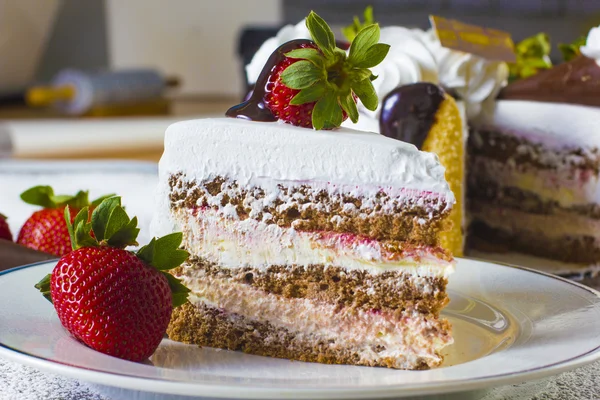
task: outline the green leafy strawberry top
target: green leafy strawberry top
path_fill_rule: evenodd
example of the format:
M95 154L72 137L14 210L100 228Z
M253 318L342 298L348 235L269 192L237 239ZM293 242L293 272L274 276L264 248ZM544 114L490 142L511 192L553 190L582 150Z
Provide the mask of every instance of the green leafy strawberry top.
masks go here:
M519 79L526 78L535 74L541 69L545 69L553 67L549 56L551 49L549 38L547 34L543 33L539 33L520 41L515 47L517 62L509 64L509 72L510 70L509 80L513 81Z
M73 251L84 247L94 247L107 246L124 249L128 246L137 246L137 237L140 230L137 226L137 217L130 218L122 206L120 197L114 196L103 199L89 217L89 209L86 205L80 210L71 223L71 211L69 205L65 209L65 219L71 239ZM187 302L189 290L176 278L167 271L177 267L190 257L187 251L180 249L183 238L182 232L176 232L160 238L153 238L147 245L142 247L136 252L136 256L149 265L160 271L167 279L171 288L174 308ZM47 275L44 279L35 285L50 302L50 281L51 275Z
M586 44L587 38L584 36L577 38L573 43L568 44L560 43L559 42L558 47L562 54L564 62L570 61L575 58L581 54L580 48Z
M354 40L358 33L364 28L375 23L373 15L373 10L372 6L367 6L363 13L364 22L361 22L358 16L355 16L351 25L342 28L342 33L347 39L350 43Z
M293 106L317 101L311 116L313 127L318 130L325 128L329 129L341 126L344 110L355 124L358 120L358 110L352 95L356 95L367 109L376 110L378 103L378 98L371 81L376 78L369 69L379 64L386 56L391 46L379 43L380 31L378 24L374 24L363 27L353 40L348 55L344 50L337 48L334 34L325 21L315 13L311 11L306 20L307 27L318 49L310 48L300 48L286 53L287 57L301 60L290 65L282 73L281 78L284 86L301 91L290 101Z
M23 192L20 196L23 201L29 204L51 209L63 207L67 205L79 209L90 205L95 206L99 204L105 199L115 195L111 194L102 196L90 203L88 191L80 191L73 195L55 195L52 187L48 186L35 186Z

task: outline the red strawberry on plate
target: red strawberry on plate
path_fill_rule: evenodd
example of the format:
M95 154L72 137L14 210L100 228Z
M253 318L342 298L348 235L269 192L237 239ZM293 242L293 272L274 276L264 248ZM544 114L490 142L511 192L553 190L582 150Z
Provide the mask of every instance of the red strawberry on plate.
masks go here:
M0 239L8 240L11 241L13 240L11 232L8 225L7 220L6 222L7 217L2 214L0 214Z
M51 273L35 286L52 302L62 324L74 337L93 349L109 355L132 361L142 361L151 356L160 343L166 331L173 308L186 302L189 290L167 271L178 266L188 258L188 252L179 249L182 239L182 233L175 233L153 240L135 253L124 249L130 245L137 245L136 238L139 232L136 218L130 219L122 207L120 197L111 197L103 201L92 213L91 222L88 222L88 207L83 208L71 222L70 208L66 208L65 215L74 250L61 258Z
M313 41L301 39L291 41L282 45L272 54L257 80L256 87L249 100L226 111L228 116L247 119L270 120L280 120L293 125L317 129L332 129L338 127L349 117L354 122L358 121L357 97L368 110L376 110L378 103L378 98L371 81L376 78L369 69L379 64L386 57L390 45L379 43L380 31L377 23L362 27L352 42L348 53L336 46L334 34L326 22L312 11L306 19L306 24Z
M87 191L79 191L75 196L65 195L55 195L53 189L49 186L37 186L29 189L21 194L21 199L26 203L43 207L43 209L35 212L26 221L18 234L17 243L36 250L59 256L63 255L71 251L71 243L68 230L64 218L64 211L67 204L76 212L83 207L96 205L108 196L104 196L90 203Z

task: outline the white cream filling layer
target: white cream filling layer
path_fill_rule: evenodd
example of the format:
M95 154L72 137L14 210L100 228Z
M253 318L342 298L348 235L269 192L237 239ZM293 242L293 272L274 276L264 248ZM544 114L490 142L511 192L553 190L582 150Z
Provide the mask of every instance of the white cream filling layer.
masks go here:
M404 368L417 362L419 358L426 358L434 365L441 361L437 353L443 347L453 342L449 332L444 329L431 317L428 321L423 315L416 312L398 317L378 311L374 312L360 310L340 309L334 304L319 303L305 299L288 299L261 291L246 285L206 276L202 272L194 271L193 276L182 276L184 284L193 291L189 301L196 304L203 303L260 322L268 322L277 327L285 328L294 333L299 340L333 339L331 346L338 346L357 352L365 362L382 358L398 359L398 368Z
M534 214L509 208L498 207L487 204L479 209L472 209L471 214L472 218L485 222L488 226L510 232L518 232L525 231L534 232L549 238L558 239L565 237L589 236L595 238L596 243L600 242L600 220L592 219L588 217L575 214L571 212L557 212L553 214Z
M503 163L489 158L474 156L472 172L476 178L478 171L486 174L479 179L488 179L496 183L501 187L513 187L536 194L543 200L555 201L562 207L569 207L593 204L600 204L600 179L593 171L577 168L553 170L539 169L532 166L524 167L513 162Z
M431 253L428 247L417 247L406 250L401 256L385 249L379 241L343 234L312 232L300 232L290 228L285 228L251 219L237 220L210 210L202 211L186 209L180 209L173 212L172 219L184 234L184 247L194 255L216 263L222 268L236 268L246 266L257 268L265 268L271 265L298 265L305 266L319 264L342 267L351 270L366 270L372 273L403 270L419 276L448 277L454 270L454 262L441 260Z

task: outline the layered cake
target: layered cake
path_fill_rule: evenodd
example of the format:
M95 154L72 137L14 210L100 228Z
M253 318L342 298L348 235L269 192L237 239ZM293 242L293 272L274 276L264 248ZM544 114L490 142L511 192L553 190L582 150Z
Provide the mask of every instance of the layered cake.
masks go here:
M445 290L448 276L455 266L451 254L438 246L440 233L446 228L454 197L444 178L444 170L435 155L418 151L414 146L372 133L341 129L334 131L316 131L274 122L255 122L226 118L180 122L167 129L164 154L160 162L159 206L154 220L155 234L182 230L185 248L192 256L175 274L192 290L190 303L175 311L167 334L173 340L269 356L328 363L340 363L421 370L441 364L441 349L452 342L449 323L439 315L448 300Z
M154 220L155 233L183 231L183 246L192 256L175 274L191 290L190 303L174 311L168 333L171 340L304 361L424 370L442 363L442 349L452 342L449 323L439 315L449 300L445 290L454 262L451 253L439 246L442 233L451 227L450 214L456 199L444 177L444 170L436 155L419 151L415 146L373 133L340 128L344 119L358 120L357 101L372 111L379 105L372 83L376 78L369 69L385 58L390 46L379 42L379 27L372 24L361 29L348 53L337 47L333 33L321 18L311 12L305 23L313 40L299 39L282 44L268 57L249 99L225 112L229 118L188 121L172 125L166 132L165 151L160 163L159 205Z
M600 261L600 130L600 102L597 89L600 82L600 68L596 59L600 53L600 37L594 38L600 31L595 27L578 57L512 83L502 90L493 110L472 121L473 130L469 143L469 183L472 243L475 247L495 252L510 250L580 265L585 270L595 272Z
M419 149L437 153L447 170L446 177L459 202L453 212L454 230L445 234L442 243L456 255L461 255L462 241L460 225L469 235L467 252L504 261L516 262L569 275L597 271L600 259L598 199L599 143L597 124L600 118L597 86L600 79L600 28L592 28L586 40L567 48L572 59L552 67L548 57L550 47L546 35L538 34L516 45L517 63L508 64L445 48L441 44L434 32L390 26L381 29L381 40L391 45L389 56L372 70L379 77L372 83L381 101L377 109L369 110L359 104L360 119L357 124L346 120L344 126L375 132L416 145ZM520 257L517 252L546 259ZM463 148L468 135L468 148Z

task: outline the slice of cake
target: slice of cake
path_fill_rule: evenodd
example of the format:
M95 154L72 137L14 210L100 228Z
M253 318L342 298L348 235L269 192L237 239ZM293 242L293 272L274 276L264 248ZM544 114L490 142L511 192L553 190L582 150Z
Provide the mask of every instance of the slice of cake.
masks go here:
M183 231L183 245L192 257L175 273L192 292L190 302L173 313L168 335L173 340L295 360L415 369L437 366L442 362L441 350L452 342L449 323L440 317L440 310L447 304L446 283L455 265L451 254L439 246L441 232L451 227L450 215L455 198L444 178L444 170L435 154L420 152L415 146L372 133L339 128L344 119L358 120L357 99L372 111L379 103L371 81L377 78L367 69L384 59L390 46L378 42L379 26L367 25L358 34L348 53L336 47L333 33L322 18L311 12L305 21L313 40L293 40L282 45L270 55L248 100L227 110L227 119L207 119L174 124L167 130L164 154L160 163L159 205L154 224L156 232Z
M191 253L191 259L175 273L192 291L190 303L174 312L168 335L172 340L295 360L418 369L436 366L442 362L441 349L452 342L449 323L439 316L448 299L445 288L454 264L451 254L439 247L439 234L446 228L454 198L444 178L444 169L434 154L419 152L414 146L376 134L351 130L317 131L276 123L263 123L224 118L189 121L175 124L167 129L164 154L160 162L159 206L154 220L155 234L177 230L184 233L184 248Z
M598 273L600 264L600 100L598 88L600 84L600 69L598 55L600 28L593 28L588 36L586 46L581 47L581 54L568 61L511 83L501 91L495 107L472 122L473 130L469 143L468 182L471 223L469 228L471 247L495 253L513 251L560 261L569 264L553 268L562 273ZM532 259L531 264L538 267L548 262Z

